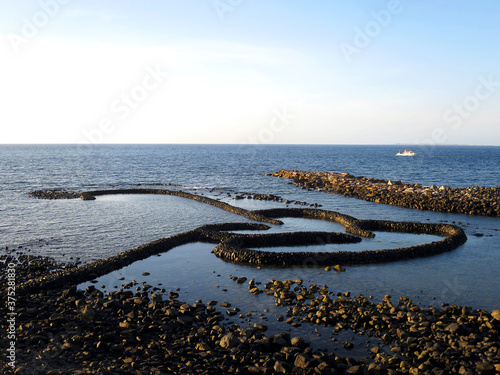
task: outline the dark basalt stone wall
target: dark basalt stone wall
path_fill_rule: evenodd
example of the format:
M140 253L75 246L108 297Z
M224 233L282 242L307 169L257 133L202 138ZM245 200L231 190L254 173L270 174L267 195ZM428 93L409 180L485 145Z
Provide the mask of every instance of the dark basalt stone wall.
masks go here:
M434 255L454 249L466 242L467 238L462 229L457 226L446 224L440 224L370 220L357 220L351 217L330 211L306 209L281 209L279 213L275 210L269 210L272 217L283 217L288 216L299 217L302 210L304 217L315 217L311 211L317 211L319 218L332 218L335 222L341 216L347 216L342 218L347 232L360 235L361 233L368 237L375 236L370 230L425 234L431 234L446 237L441 240L426 244L394 249L369 250L353 252L349 251L329 252L268 252L248 249L247 246L266 247L294 245L287 232L270 235L255 235L262 239L256 241L253 237L239 235L222 242L213 250L214 254L221 258L235 262L264 265L285 266L347 264L363 264L389 262ZM297 231L298 237L295 243L303 245L324 244L326 235L330 236L330 243L345 243L350 242L347 238L333 237L333 233L313 232L307 236ZM266 214L267 210L261 210L260 214Z
M36 291L40 289L66 287L85 282L129 265L134 262L191 242L206 242L219 244L212 250L216 256L229 261L249 264L288 267L293 266L314 266L338 264L364 264L395 261L433 255L452 250L465 243L467 238L462 229L455 225L371 220L361 220L337 212L317 209L274 209L249 211L205 197L181 192L157 189L123 189L119 190L101 190L82 193L32 192L31 196L50 199L70 199L78 197L89 201L95 196L111 194L159 194L174 195L199 201L258 221L276 224L283 224L275 218L286 217L299 217L332 221L342 224L349 234L326 232L304 232L261 234L237 234L229 232L236 230L268 230L269 225L253 223L233 223L211 224L166 238L159 239L111 257L28 281L18 286L20 292ZM274 252L251 250L248 246L263 247L361 242L361 238L353 236L374 237L373 231L386 231L433 234L445 237L441 240L426 244L396 249L371 250L352 252L348 251L330 252Z
M97 190L80 193L64 191L44 190L35 191L28 193L32 197L43 199L68 199L81 198L84 200L93 200L97 196L121 194L149 194L168 195L181 197L205 203L216 207L257 221L266 222L277 225L282 225L281 221L262 216L257 213L206 197L180 191L161 189L135 188L133 189L117 189Z

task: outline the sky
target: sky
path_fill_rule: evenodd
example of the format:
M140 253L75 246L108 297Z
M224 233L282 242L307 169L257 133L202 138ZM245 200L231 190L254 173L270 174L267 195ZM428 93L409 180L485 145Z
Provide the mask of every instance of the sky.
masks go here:
M0 0L0 144L54 143L156 143L303 144L500 145L500 1L388 0L319 0L312 2L293 0L54 0L22 1Z

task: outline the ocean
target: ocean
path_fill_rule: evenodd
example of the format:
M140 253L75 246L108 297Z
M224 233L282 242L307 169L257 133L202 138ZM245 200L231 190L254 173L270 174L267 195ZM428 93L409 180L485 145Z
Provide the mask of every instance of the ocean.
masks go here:
M332 291L369 295L380 300L384 295L407 296L425 306L447 303L489 310L500 308L500 272L500 218L482 217L421 211L378 204L295 187L290 181L265 175L281 169L344 172L359 176L452 187L500 185L500 147L450 146L414 146L416 157L395 157L396 152L413 146L281 145L0 145L0 249L52 257L60 261L90 261L111 256L153 240L189 230L208 223L231 222L246 222L250 220L202 203L172 196L114 195L98 197L96 201L70 200L40 200L29 197L28 192L39 189L102 189L147 186L184 190L209 196L248 209L284 207L284 203L246 199L234 200L235 193L242 192L279 195L285 199L321 204L323 209L335 210L362 219L374 219L455 223L465 230L469 240L462 246L451 252L432 257L385 264L352 266L342 273L327 272L322 268L258 268L224 262L211 254L212 244L188 244L98 279L98 285L109 291L123 283L119 278L144 280L153 285L160 284L168 290L180 289L182 301L230 300L235 307L254 310L257 315L268 309L266 320L273 321L273 315L282 314L270 296L250 296L247 286L234 283L229 275L245 276L264 283L272 279L303 279L305 283L327 284ZM378 233L375 239L365 240L360 244L318 246L310 251L356 250L398 247L436 240L434 236ZM271 231L318 230L343 231L342 227L334 223L303 219L287 218L284 225Z

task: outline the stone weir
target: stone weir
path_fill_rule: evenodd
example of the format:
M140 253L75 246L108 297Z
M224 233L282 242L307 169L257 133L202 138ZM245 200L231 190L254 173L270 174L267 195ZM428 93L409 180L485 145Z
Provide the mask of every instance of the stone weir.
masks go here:
M366 264L380 262L388 262L433 255L452 250L465 243L467 238L462 229L454 225L370 220L361 220L337 212L317 209L274 209L249 211L207 198L185 193L175 192L175 195L207 203L252 219L275 224L282 224L276 217L300 217L333 221L341 224L349 234L328 232L304 232L261 234L238 234L230 232L237 230L265 230L271 228L267 225L254 223L232 223L210 224L166 238L159 239L111 257L30 280L18 285L17 289L24 292L71 286L91 280L141 260L187 243L204 242L219 244L212 250L215 255L223 259L239 263L285 267L292 266L328 266L334 264ZM270 252L251 250L248 246L265 247L361 242L361 239L353 234L363 237L375 237L373 230L433 234L446 237L439 241L421 245L402 248L352 252L347 251L333 252ZM151 189L129 189L125 190L105 190L86 192L85 195L64 193L64 198L72 198L80 196L87 200L97 195L114 194L167 194L171 191ZM45 197L43 192L34 192L29 195L41 198ZM56 199L57 193L51 192L48 199Z
M403 248L356 251L318 252L271 252L251 249L247 247L267 247L313 245L333 243L347 243L360 242L360 238L339 233L311 232L280 233L260 235L255 234L241 235L235 235L219 243L213 250L214 254L223 259L239 263L276 266L326 266L334 264L364 264L390 262L434 255L453 250L466 242L467 238L463 230L456 225L409 222L404 222L373 220L358 220L352 217L337 212L315 209L273 209L257 211L264 215L274 217L296 217L313 218L334 221L344 225L345 231L365 237L374 237L372 230L381 231L423 234L429 234L446 237L439 241Z
M383 180L363 177L358 177L345 173L323 172L308 172L292 170L280 170L272 174L272 176L292 179L298 187L318 190L379 203L394 205L407 208L474 215L500 217L500 187L469 187L457 188L430 186L426 186L419 184L411 184L398 181Z
M228 231L241 230L265 230L271 228L265 224L245 223L223 223L203 226L190 231L185 232L165 238L158 239L133 249L124 251L114 256L99 260L73 268L66 269L37 278L29 280L19 285L17 289L23 292L36 292L46 289L52 289L71 286L86 282L127 266L137 261L165 252L182 245L195 242L204 242L217 243L231 236Z
M76 192L51 190L40 190L28 193L31 197L43 199L71 199L80 198L84 200L95 200L95 196L126 194L146 194L169 195L190 199L211 205L221 209L256 221L265 222L277 225L282 225L281 221L268 218L251 211L247 210L222 202L206 197L180 191L163 189L134 188L132 189L113 189L88 191L80 193Z

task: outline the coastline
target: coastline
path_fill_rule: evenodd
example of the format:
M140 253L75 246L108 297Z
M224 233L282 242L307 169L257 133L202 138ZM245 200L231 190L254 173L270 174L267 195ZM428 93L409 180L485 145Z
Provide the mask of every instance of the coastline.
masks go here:
M296 186L307 189L314 189L326 192L378 203L388 204L406 208L471 215L483 216L500 217L500 187L481 187L477 186L471 187L457 188L430 186L425 186L415 183L405 183L401 181L394 181L354 176L347 173L323 172L312 172L292 170L279 170L270 175L274 177L281 177L293 180Z
M84 292L73 285L31 293L19 294L17 316L18 325L15 374L83 374L87 373L120 374L238 373L243 374L289 373L308 374L432 374L461 373L493 374L500 371L500 309L491 312L453 305L442 308L421 308L405 296L396 299L388 295L381 301L375 302L364 296L351 296L349 292L339 293L330 292L328 286L307 285L301 280L272 280L261 284L250 279L247 291L252 294L265 294L274 299L276 305L289 307L287 316L278 318L286 332L286 325L294 326L303 324L329 326L336 332L350 330L364 336L378 338L380 342L372 347L368 356L359 360L322 350L312 350L310 344L301 337L293 337L287 333L266 335L266 326L258 322L248 327L224 324L225 316L244 312L232 307L230 303L200 300L193 304L183 303L176 292L166 294L157 287L147 286L134 293L131 288L139 282L123 284L120 290L106 294L90 285ZM29 278L33 267L41 274L51 272L56 265L50 259L25 256L32 264L18 268L18 278ZM2 362L2 373L9 373L7 362ZM346 340L343 344L348 351L354 345ZM238 283L247 281L242 277L233 279Z

